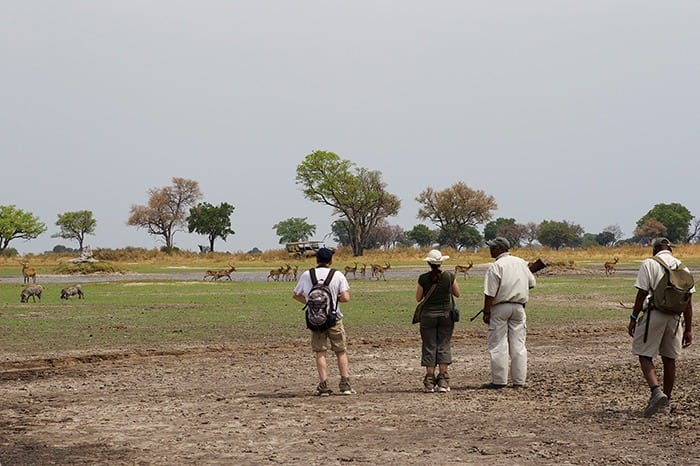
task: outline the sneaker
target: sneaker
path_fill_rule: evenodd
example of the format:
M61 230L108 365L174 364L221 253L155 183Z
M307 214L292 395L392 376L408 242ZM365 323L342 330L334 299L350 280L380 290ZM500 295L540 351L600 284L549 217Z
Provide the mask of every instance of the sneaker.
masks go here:
M643 413L644 417L650 417L652 416L668 405L668 397L661 390L657 388L652 393L646 408Z
M508 386L505 384L497 384L490 382L482 385L481 384L481 389L502 389Z
M524 389L524 385L522 384L514 384L513 383L512 388L518 390Z
M320 382L316 389L314 393L315 396L328 396L332 394L332 390L328 388L327 383L327 381L322 381L324 382Z
M438 374L436 381L436 391L440 393L444 393L450 391L449 382L449 376L447 372Z
M341 379L339 385L340 394L343 395L351 395L356 393L351 387L350 382L348 377L341 377Z
M673 407L672 409L669 403L668 403L664 406L659 408L657 412L659 414L668 415L672 413L673 411Z
M423 391L426 393L433 393L435 390L435 379L433 374L426 374L423 380L424 387Z

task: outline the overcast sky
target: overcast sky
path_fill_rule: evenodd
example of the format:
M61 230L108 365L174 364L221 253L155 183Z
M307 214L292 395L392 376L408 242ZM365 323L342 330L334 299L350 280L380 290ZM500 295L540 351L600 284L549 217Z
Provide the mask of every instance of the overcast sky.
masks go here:
M700 134L700 4L697 0L662 2L645 0L365 1L172 1L53 1L3 0L0 18L0 183L0 205L14 205L37 216L49 229L36 240L9 243L21 253L46 251L59 244L77 248L77 243L53 237L58 213L90 209L97 221L96 233L85 241L94 248L161 247L161 241L126 223L132 204L147 204L147 190L169 186L174 176L198 181L208 203L235 205L231 223L236 234L216 243L216 250L233 252L280 247L272 225L291 217L305 217L317 227L317 240L330 233L331 208L306 200L295 180L297 165L313 150L332 151L364 168L381 171L388 190L402 200L401 214L388 222L408 230L418 223L416 196L428 186L440 191L460 181L493 196L499 206L493 217L515 218L518 223L568 220L595 234L616 223L630 237L637 221L656 204L678 202L700 216L699 150ZM194 250L207 239L184 231L175 235L176 247Z

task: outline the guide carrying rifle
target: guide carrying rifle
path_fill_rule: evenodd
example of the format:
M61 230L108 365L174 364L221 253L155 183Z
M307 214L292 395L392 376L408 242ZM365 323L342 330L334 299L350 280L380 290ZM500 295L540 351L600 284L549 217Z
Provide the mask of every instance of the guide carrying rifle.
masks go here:
M533 274L547 267L548 265L544 263L541 259L538 258L537 260L533 262L528 264L528 268ZM474 316L470 318L470 321L474 321L477 317L483 313L484 309L482 308L481 310L477 312Z

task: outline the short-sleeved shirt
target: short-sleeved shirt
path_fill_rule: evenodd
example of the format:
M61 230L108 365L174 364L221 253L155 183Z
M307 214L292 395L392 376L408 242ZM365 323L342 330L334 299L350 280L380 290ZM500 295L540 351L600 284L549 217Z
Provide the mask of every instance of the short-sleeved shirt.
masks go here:
M343 315L340 310L338 303L338 296L343 293L350 290L349 284L344 274L336 270L329 286L334 299L334 306L336 310L336 315L337 319L342 319ZM294 294L307 296L313 286L309 270L305 270L301 275L294 290ZM318 282L322 282L327 276L330 270L328 267L316 267L315 272Z
M435 289L426 301L423 307L424 310L447 310L451 309L451 305L452 285L455 277L449 272L442 272L438 280L438 284ZM433 284L430 271L419 276L418 283L423 289L423 296L427 295Z
M655 287L656 287L665 274L665 269L657 262L653 258L648 258L643 260L637 275L634 287L640 290L648 292L648 298ZM655 255L671 268L676 268L681 262L672 255L671 251L667 250L661 250ZM694 294L695 290L694 286L690 292Z
M508 252L504 252L497 257L487 270L484 282L484 294L488 296L494 297L493 305L506 302L525 304L528 302L530 289L535 287L536 281L534 276L530 271L527 265L527 262L522 259L512 255Z

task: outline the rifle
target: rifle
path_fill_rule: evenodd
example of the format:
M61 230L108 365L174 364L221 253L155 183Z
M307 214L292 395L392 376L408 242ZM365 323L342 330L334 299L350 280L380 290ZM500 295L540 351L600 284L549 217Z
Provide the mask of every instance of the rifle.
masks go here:
M528 268L533 274L549 266L545 263L539 258L536 261L528 263ZM483 308L476 314L470 318L470 321L474 321L479 315L483 313L484 309Z

